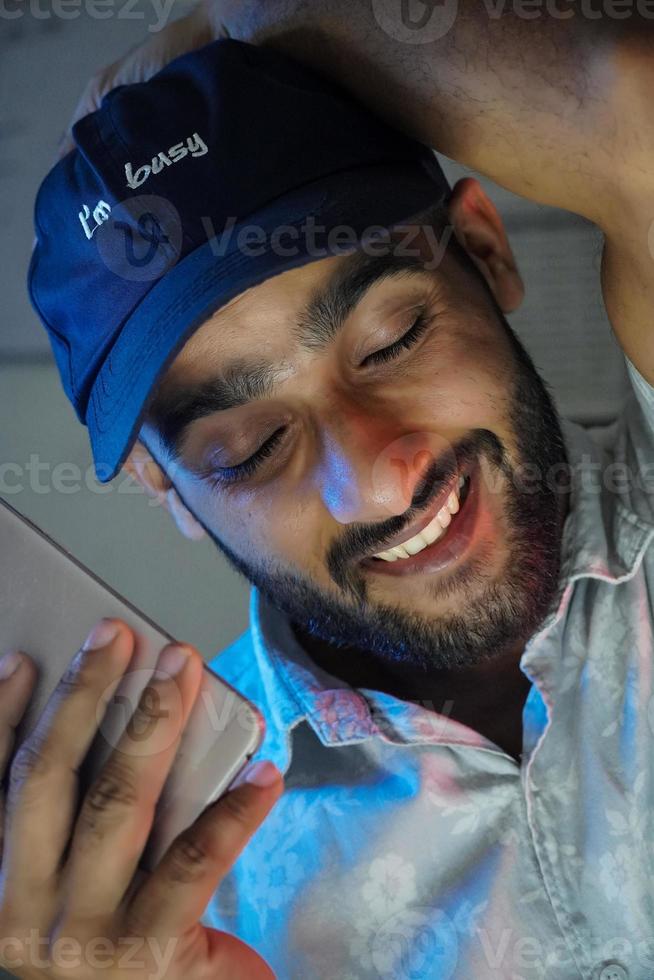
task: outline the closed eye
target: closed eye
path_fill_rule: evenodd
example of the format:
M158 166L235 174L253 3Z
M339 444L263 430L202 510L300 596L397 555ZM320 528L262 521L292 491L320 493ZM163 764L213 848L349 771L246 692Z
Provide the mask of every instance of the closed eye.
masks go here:
M236 483L250 477L264 460L272 455L284 435L285 428L279 428L273 434L256 452L243 462L229 467L216 467L209 473L211 482L218 485Z
M384 363L397 357L405 350L412 348L417 342L434 319L423 310L418 316L410 328L396 342L365 357L361 363L362 367L374 364Z
M237 483L248 479L266 459L270 457L278 446L284 434L286 428L282 427L274 432L272 436L253 454L243 462L234 466L214 468L210 474L211 484L222 485ZM365 357L361 363L363 367L390 361L398 357L404 350L408 350L414 347L433 321L433 316L429 316L426 311L422 310L408 330L395 342Z

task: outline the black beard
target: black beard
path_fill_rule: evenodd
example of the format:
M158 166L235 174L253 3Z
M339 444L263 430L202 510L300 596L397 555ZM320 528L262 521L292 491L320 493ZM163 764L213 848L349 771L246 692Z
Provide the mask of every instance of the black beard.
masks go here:
M509 463L505 447L495 434L485 429L474 430L456 450L456 463L483 455L496 472L502 472L507 487L506 512L510 531L508 569L501 582L489 583L480 597L472 588L482 579L489 560L482 550L438 589L438 595L455 594L465 612L448 614L433 620L386 605L368 602L365 579L356 570L355 557L361 557L406 524L406 515L390 520L372 530L349 528L326 557L330 576L352 603L327 595L305 578L280 566L254 567L229 550L207 526L208 534L238 572L255 585L269 603L286 614L298 633L315 637L335 647L365 651L370 658L428 671L470 667L509 652L536 632L551 609L558 593L562 529L565 500L562 492L552 485L552 474L560 468L570 472L559 417L545 385L529 357L498 308L515 356L516 371L509 412L519 463L515 470ZM529 492L520 489L520 469L527 463L542 477L530 483ZM434 486L434 474L430 469L428 485Z

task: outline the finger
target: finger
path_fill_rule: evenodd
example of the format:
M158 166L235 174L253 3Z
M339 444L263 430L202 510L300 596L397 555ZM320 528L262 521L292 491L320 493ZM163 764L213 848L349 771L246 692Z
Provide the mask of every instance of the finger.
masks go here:
M36 666L27 655L19 651L10 651L0 661L0 780L3 777L13 748L16 728L24 714L34 689L37 676Z
M35 685L37 674L35 665L26 655L19 651L11 651L0 660L0 784L4 782L5 773L15 740L16 728L24 713ZM0 867L4 848L4 823L5 809L4 786L0 790Z
M128 665L134 647L134 637L128 627L119 620L104 620L98 625L104 627L104 636L94 630L83 649L74 657L48 701L32 733L18 748L9 771L3 872L6 893L16 905L26 902L31 922L35 917L34 903L38 897L46 907L57 881L60 861L70 835L77 795L77 771L92 742L109 700ZM101 645L94 649L87 645L94 639Z
M199 921L212 895L252 835L262 823L283 792L283 778L271 762L261 762L250 768L249 780L231 790L216 803L208 807L188 829L178 836L155 869L142 883L125 912L129 931L137 935L155 936L163 942L172 937L180 936Z
M151 828L156 804L175 756L180 739L202 682L203 661L198 652L190 646L171 644L164 649L158 666L166 671L165 679L151 679L127 728L85 798L77 820L65 875L63 900L66 908L66 923L77 929L85 923L90 927L113 918L135 872ZM175 677L166 672L172 668L162 659L170 654L176 654L184 663Z

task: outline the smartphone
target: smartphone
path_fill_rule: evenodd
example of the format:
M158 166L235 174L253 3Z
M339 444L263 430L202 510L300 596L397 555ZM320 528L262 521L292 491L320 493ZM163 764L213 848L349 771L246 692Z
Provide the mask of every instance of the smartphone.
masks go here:
M94 624L103 617L118 617L129 625L136 637L135 650L129 666L108 703L104 715L99 711L99 729L80 769L79 807L89 786L120 739L154 670L161 649L174 639L93 574L63 548L0 497L0 550L3 572L0 582L0 655L11 649L21 649L33 658L40 672L29 707L17 730L14 751L32 731L66 667ZM258 709L205 665L202 683L155 811L152 829L138 867L147 872L153 870L173 840L228 789L260 745L264 734L264 720ZM138 738L145 742L144 733L130 729L130 750L139 751Z

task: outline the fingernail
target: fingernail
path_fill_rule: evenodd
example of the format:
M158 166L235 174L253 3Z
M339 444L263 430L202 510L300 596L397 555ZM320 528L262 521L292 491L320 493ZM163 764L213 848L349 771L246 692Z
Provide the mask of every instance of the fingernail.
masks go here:
M102 620L96 624L89 634L83 645L83 650L86 651L98 649L108 646L114 640L120 628L114 622L107 620Z
M176 675L180 672L188 660L189 652L185 647L172 646L164 649L157 663L156 669L153 674L153 679L158 680L164 680Z
M0 658L0 680L5 680L13 674L20 665L22 659L20 655L17 651L11 651Z
M243 775L242 782L246 782L262 788L266 788L272 786L279 778L279 773L274 764L266 760L253 764ZM239 785L241 784L241 780L239 780Z

